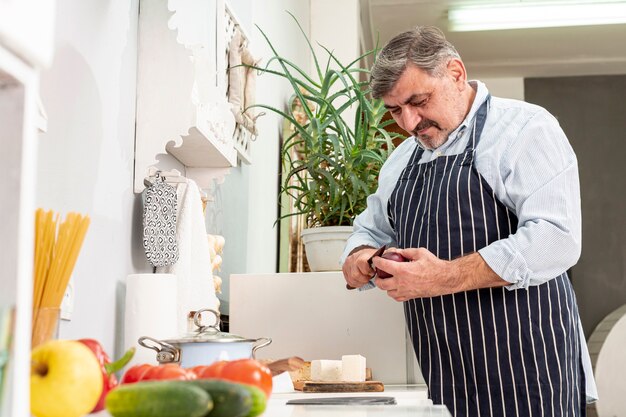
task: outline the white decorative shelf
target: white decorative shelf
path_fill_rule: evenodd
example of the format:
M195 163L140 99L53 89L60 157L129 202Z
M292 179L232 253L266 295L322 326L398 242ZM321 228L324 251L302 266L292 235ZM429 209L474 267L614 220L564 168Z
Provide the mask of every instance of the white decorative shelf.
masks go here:
M202 129L194 127L189 130L189 135L183 137L182 145L178 147L170 143L166 147L167 152L172 155L187 167L195 167L199 168L208 167L231 167L236 165L236 154L233 147L220 146L220 144L210 140L208 136L202 133Z
M199 0L140 0L137 93L137 122L135 156L134 191L141 192L144 188L143 180L151 168L159 168L158 155L167 153L177 159L184 167L184 175L195 180L201 187L207 185L207 179L217 176L223 176L226 168L237 166L239 158L249 164L248 145L241 147L237 124L227 98L227 46L232 36L228 28L238 24L222 0L211 1Z

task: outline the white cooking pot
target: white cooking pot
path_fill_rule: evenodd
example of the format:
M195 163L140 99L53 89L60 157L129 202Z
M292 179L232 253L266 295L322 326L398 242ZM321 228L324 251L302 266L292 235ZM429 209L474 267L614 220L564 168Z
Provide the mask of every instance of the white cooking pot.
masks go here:
M157 351L157 360L160 364L171 363L177 363L186 368L201 365L208 365L219 360L230 360L248 358L254 358L257 350L270 344L272 339L266 338L250 339L219 331L220 313L211 309L201 309L194 314L193 321L198 330L176 339L159 340L146 336L139 338L138 342L141 346ZM204 326L201 322L201 316L202 312L209 312L215 315L216 321L214 325Z

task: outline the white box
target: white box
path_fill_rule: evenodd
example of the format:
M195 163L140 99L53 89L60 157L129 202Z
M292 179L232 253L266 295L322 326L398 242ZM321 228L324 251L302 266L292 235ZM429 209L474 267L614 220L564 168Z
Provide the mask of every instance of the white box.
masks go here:
M386 384L406 384L409 377L413 379L413 349L407 350L403 304L392 300L385 292L375 289L366 291L348 290L341 272L322 272L318 273L238 274L230 275L230 332L247 338L272 337L272 344L256 351L256 357L264 359L279 359L297 355L308 361L323 358L340 358L344 355L357 352L367 358L368 367L372 368L373 378Z

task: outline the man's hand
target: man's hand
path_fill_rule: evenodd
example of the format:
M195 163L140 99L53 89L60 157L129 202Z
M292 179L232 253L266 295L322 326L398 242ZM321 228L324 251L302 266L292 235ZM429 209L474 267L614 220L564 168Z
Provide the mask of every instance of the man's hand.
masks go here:
M374 258L373 262L374 266L389 273L392 277L384 279L376 277L375 284L382 290L387 291L388 295L397 301L404 301L415 298L432 297L480 288L503 286L510 283L501 279L486 263L477 252L451 261L441 260L425 248L394 249L410 262L397 262L378 257Z
M371 278L375 272L368 263L369 258L376 252L376 248L367 247L363 247L355 251L347 257L342 267L344 277L348 285L353 288L358 288L366 284Z

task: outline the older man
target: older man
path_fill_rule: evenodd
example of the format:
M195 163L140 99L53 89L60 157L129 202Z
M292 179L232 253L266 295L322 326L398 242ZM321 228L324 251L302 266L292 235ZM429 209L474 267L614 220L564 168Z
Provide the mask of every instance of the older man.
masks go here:
M468 80L466 69L457 51L435 27L418 27L393 38L379 54L370 75L373 97L382 98L397 124L413 136L394 151L381 171L378 191L368 198L368 207L357 219L344 256L343 272L348 286L366 288L373 283L397 301L404 302L405 316L416 354L434 403L444 403L455 416L585 416L586 393L595 398L595 391L574 292L565 271L579 259L581 247L581 221L579 183L576 157L556 119L544 109L520 101L491 97L483 83ZM382 244L391 246L411 262L396 262L376 256L372 265L391 274L392 278L370 280L374 272L367 261Z

